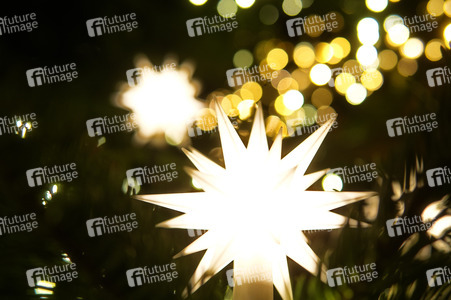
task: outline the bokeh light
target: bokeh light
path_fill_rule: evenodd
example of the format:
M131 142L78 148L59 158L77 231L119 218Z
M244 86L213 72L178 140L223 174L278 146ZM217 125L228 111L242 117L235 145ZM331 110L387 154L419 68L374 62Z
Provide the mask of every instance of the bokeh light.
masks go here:
M315 52L311 44L310 43L302 42L297 45L294 50L293 57L294 61L299 67L304 68L308 68L314 64L315 60Z
M300 13L300 12L302 9L302 4L301 0L284 0L282 4L282 8L286 15L287 14L289 16L295 16Z
M330 79L332 74L330 69L327 65L323 64L315 64L310 71L310 77L312 81L315 85L320 85L318 86L324 85L328 83Z
M266 25L272 25L277 21L279 17L279 13L278 8L271 4L266 4L260 9L259 13L259 17L261 22Z
M370 91L374 91L378 89L382 86L383 82L383 77L381 73L377 70L365 70L362 75L360 79L362 84L366 89Z
M441 16L444 12L444 1L442 0L430 0L427 4L427 6L426 7L429 14L437 16Z
M329 173L325 175L322 181L322 186L324 191L329 191L331 192L336 191L342 191L343 187L343 183L341 177L337 175L332 173Z
M420 39L416 38L410 38L400 47L400 51L402 55L408 58L415 59L419 57L423 54L424 47L423 43Z
M367 95L367 91L365 87L362 84L358 83L353 83L346 91L346 99L350 104L354 105L358 105L360 104L366 99Z
M384 10L387 6L388 4L388 0L366 0L365 2L368 9L374 12L380 12Z
M260 100L263 92L261 86L256 82L252 82L252 81L244 84L241 89L241 93L247 93L246 97L241 97L244 99L250 99L255 101L256 102ZM252 95L251 97L249 94L249 93Z
M270 51L267 56L267 62L270 68L274 70L280 70L284 68L287 65L288 61L288 56L286 52L283 49L279 48L275 48Z
M333 99L333 95L328 88L320 87L316 89L312 93L311 97L311 101L314 106L318 108L325 106L330 106L332 103Z
M391 70L395 67L396 67L398 60L397 54L392 50L387 49L382 51L379 54L379 65L381 69L387 71Z
M266 132L267 136L274 138L278 134L280 130L282 130L282 134L285 138L287 135L287 127L286 125L279 117L271 115L272 116L267 117L265 121Z
M384 30L387 32L394 26L398 24L399 24L403 25L404 23L402 18L398 15L389 15L389 16L385 18L383 25L384 26Z
M255 102L252 100L243 100L238 104L237 108L239 112L239 117L241 120L245 120L252 116L255 108Z
M444 38L447 48L450 48L451 34L451 24L449 24L445 27L443 35L444 37Z
M233 0L221 0L218 2L217 9L218 13L223 17L230 17L233 15L235 15L238 9L238 7L235 1Z
M434 39L430 41L426 44L425 51L425 56L431 61L438 61L443 58L442 51L442 47L444 47L443 42L439 39Z
M199 6L204 4L208 1L206 0L190 0L191 3L197 6Z
M365 18L361 20L360 20L357 26L358 40L363 44L374 45L379 39L379 25L377 21L375 19L371 18Z
M253 63L253 56L251 52L247 50L243 49L241 49L234 54L233 58L233 62L234 66L238 68L240 67L242 68L251 66Z
M335 88L337 91L338 92L343 95L346 94L347 89L356 82L355 76L352 74L344 72L344 73L339 74L335 79Z
M283 96L283 103L285 107L292 111L299 110L297 109L301 108L304 103L304 98L301 92L300 92L296 90L288 90Z
M396 24L390 28L387 32L388 33L387 37L387 41L390 45L395 46L399 46L406 42L410 35L410 33L409 28L402 24Z
M332 46L330 44L323 42L321 42L317 44L315 48L315 54L316 60L320 63L325 63L330 61L334 54L334 50Z
M414 59L403 58L399 60L397 68L398 72L403 76L406 77L414 75L417 72L418 68L418 64L416 60Z
M237 5L242 8L248 8L252 6L254 4L255 0L236 0Z
M377 62L378 56L378 55L377 51L375 47L370 45L363 45L357 49L356 57L359 63L364 66L368 66L372 65Z

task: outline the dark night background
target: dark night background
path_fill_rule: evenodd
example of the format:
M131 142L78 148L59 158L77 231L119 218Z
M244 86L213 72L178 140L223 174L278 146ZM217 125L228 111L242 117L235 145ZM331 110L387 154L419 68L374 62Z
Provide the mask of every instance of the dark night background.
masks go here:
M131 1L18 1L0 3L0 16L9 16L36 12L39 25L34 31L0 36L0 117L36 112L39 127L28 133L24 139L12 134L0 136L1 161L0 168L0 217L36 212L39 228L30 233L24 232L0 236L0 299L39 299L27 284L25 273L27 269L63 263L61 253L66 253L77 266L79 277L70 283L58 283L49 299L179 299L203 252L176 259L179 278L169 283L148 284L133 288L128 288L125 271L139 266L171 263L173 256L194 240L185 230L155 228L155 224L174 216L176 212L134 200L122 190L126 170L133 167L176 162L179 176L175 181L142 186L140 194L196 191L182 166L192 165L180 149L173 146L158 148L151 145L138 146L132 142L133 133L117 133L106 136L106 143L98 147L96 138L88 137L85 120L101 116L122 115L128 111L113 105L111 99L125 80L125 71L134 67L134 57L143 53L156 65L161 65L168 54L177 55L180 64L187 59L195 63L194 78L202 83L199 99L205 99L210 92L227 86L225 71L233 67L232 58L238 49L252 50L259 41L275 38L295 44L302 40L313 41L332 37L334 33L326 33L317 38L304 37L290 38L286 32L285 21L290 18L283 13L280 1L257 1L249 10L238 9L238 30L190 38L186 31L186 19L215 15L217 2L210 0L203 6L195 6L187 1ZM338 114L339 127L328 135L308 171L316 171L324 168L375 162L380 176L379 182L346 184L344 190L375 190L380 196L379 214L370 229L344 229L326 233L309 234L313 250L322 258L327 254L330 267L377 262L378 280L332 289L290 260L289 265L295 299L449 299L451 292L450 284L437 288L428 288L425 275L425 270L451 264L450 254L433 249L427 260L412 259L421 249L435 240L422 231L415 245L403 254L399 248L409 236L391 238L386 235L385 220L395 217L396 203L392 199L392 181L409 183L410 170L415 168L417 158L424 162L424 170L451 165L451 85L428 88L425 73L427 69L451 64L450 51L444 48L442 60L432 63L423 56L418 59L418 70L414 76L405 78L395 71L384 72L384 85L359 106L353 106L335 92L333 105ZM356 40L355 26L362 15L374 17L381 23L387 14L412 15L425 3L417 1L391 2L384 13L376 14L366 9L364 1L351 1L354 13L348 14L342 11L343 1L316 0L309 8L302 9L301 15L340 11L345 18L345 26L338 35L348 38L352 46L350 57L355 56ZM45 207L41 200L51 185L28 187L25 170L47 165L62 164L76 162L79 178L70 183L64 183ZM450 185L428 188L424 172L418 170L416 177L417 187L402 195L406 216L420 215L427 205L450 194ZM119 233L91 238L87 235L85 221L91 218L132 213L137 213L139 228L131 233ZM65 82L29 88L24 71L32 68L73 62L77 64L78 78L69 83ZM433 131L389 138L384 122L391 118L424 114L437 112L439 128ZM87 34L85 21L92 18L136 12L139 26L136 30L91 38ZM225 272L231 264L210 280L188 299L223 299L228 288ZM270 2L279 8L279 19L273 26L263 25L258 18L258 8ZM218 133L192 139L192 145L204 153L220 146ZM339 210L343 215L362 219L363 202ZM293 137L284 140L284 155L305 137ZM449 18L442 16L440 24L449 24ZM319 181L312 189L322 189ZM410 296L405 295L408 289L414 290Z

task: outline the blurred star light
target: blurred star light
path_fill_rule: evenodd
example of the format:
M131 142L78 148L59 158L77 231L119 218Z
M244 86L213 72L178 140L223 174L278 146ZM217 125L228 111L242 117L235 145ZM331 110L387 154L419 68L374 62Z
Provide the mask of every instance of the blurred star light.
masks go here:
M160 71L157 71L148 63L141 64L144 70L141 75L139 84L126 90L119 99L119 105L133 111L135 116L135 120L139 126L136 137L137 141L143 143L150 141L159 144L165 143L158 137L163 135L169 143L176 145L180 144L187 140L187 125L194 117L199 110L204 107L204 104L196 99L197 90L191 79L190 65L185 64L180 68L164 68ZM166 62L162 66L167 66L171 64Z
M258 282L243 282L239 285L234 277L233 300L273 300L273 284L284 300L293 300L293 295L287 260L287 256L313 274L318 275L325 281L325 267L319 268L319 258L310 247L307 238L302 231L311 230L340 228L344 223L348 222L348 218L330 211L367 198L375 194L371 192L343 192L305 191L315 182L327 173L327 169L305 175L306 171L333 123L333 119L329 120L287 155L281 159L282 135L280 130L269 150L265 130L265 126L261 104L257 108L247 148L243 143L227 116L215 101L221 143L223 152L225 167L218 165L195 149L183 150L198 170L186 168L187 172L203 188L204 192L146 195L135 196L140 200L182 212L184 214L158 224L159 227L187 229L202 229L208 231L174 257L178 257L206 250L198 266L190 280L190 292L194 292L232 261L234 265L234 272L249 274L256 268L269 270L268 280ZM358 221L350 219L349 225L356 228ZM188 289L184 290L183 296L188 296Z

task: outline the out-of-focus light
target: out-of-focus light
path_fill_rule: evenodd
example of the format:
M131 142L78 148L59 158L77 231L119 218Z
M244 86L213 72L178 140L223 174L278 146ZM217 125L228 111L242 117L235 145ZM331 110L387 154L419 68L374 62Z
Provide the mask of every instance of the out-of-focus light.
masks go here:
M332 46L330 44L323 42L321 42L317 44L315 48L316 60L320 63L326 63L330 61L334 54L334 50Z
M282 8L286 15L287 14L289 16L295 16L300 13L300 12L302 9L302 4L301 0L284 0L282 4Z
M444 1L442 0L430 0L427 4L426 8L427 8L428 13L432 15L433 14L436 16L441 16L444 12Z
M323 64L315 64L310 71L310 77L312 81L314 84L319 86L324 85L328 83L330 79L332 74L330 69L327 65Z
M417 38L410 38L401 46L400 50L402 55L406 57L411 59L415 59L419 57L423 54L424 46L422 41Z
M305 116L305 122L303 123L305 126L309 126L314 124L316 122L317 116L317 110L314 106L309 104L305 104L303 107L303 109Z
M191 3L197 6L200 6L206 3L208 1L206 0L189 0Z
M379 25L377 21L375 19L371 18L365 18L361 20L360 20L357 26L358 36L359 41L363 44L374 45L379 39Z
M354 75L349 73L344 73L346 72L339 74L335 79L335 87L337 91L338 92L343 95L346 94L347 89L353 84L356 83L356 79Z
M217 9L218 13L223 17L230 17L233 15L235 15L238 9L238 7L235 1L233 0L221 0L218 2Z
M442 47L444 46L442 41L438 39L434 39L430 41L429 41L426 46L425 49L425 56L431 61L437 61L441 59L442 59Z
M277 89L279 93L279 94L283 94L290 90L298 90L299 88L298 84L296 80L290 77L287 77L278 82Z
M451 216L447 215L436 220L428 231L428 233L438 239L443 237L447 231L448 232L451 228Z
M389 16L385 18L383 26L384 26L384 30L387 32L394 26L398 24L399 24L403 25L404 23L402 18L398 15L389 15Z
M276 99L274 103L274 107L276 111L279 115L286 116L287 116L291 115L294 111L290 109L286 106L284 102L283 95L279 95Z
M410 35L410 33L409 28L402 24L396 24L389 29L387 33L388 33L388 42L392 45L397 46L401 45L406 42Z
M330 106L333 100L333 95L329 90L329 89L322 87L320 87L313 91L311 98L311 101L314 106L318 108L325 106Z
M368 70L364 71L361 77L361 82L364 87L368 90L370 91L374 91L378 89L382 86L383 82L383 77L381 73L377 70Z
M221 105L224 111L227 115L231 117L235 117L239 115L238 104L243 100L237 95L231 94L224 97L223 98L221 102Z
M238 68L242 68L251 66L253 62L253 56L251 52L247 50L243 49L241 49L234 54L233 61L234 66Z
M343 183L341 177L335 174L331 173L327 174L326 175L322 181L322 186L324 191L342 191L343 187Z
M283 102L286 107L292 111L299 110L297 109L301 108L304 103L304 98L302 93L297 90L290 90L284 94L283 97Z
M267 56L267 62L270 68L274 70L280 70L284 68L287 65L288 61L288 56L286 52L283 49L279 48L275 48L270 51Z
M137 141L143 143L150 141L158 143L162 141L156 139L161 133L165 134L166 141L176 145L180 144L184 141L188 141L187 134L187 125L193 118L197 111L204 107L204 104L196 99L197 87L191 80L190 65L186 65L179 69L164 69L160 72L155 71L150 67L146 65L148 71L142 72L139 84L125 91L119 98L118 105L132 110L134 114L135 120L139 127L135 136ZM163 65L169 65L166 60Z
M451 23L449 24L445 27L443 35L446 43L447 48L450 48L451 34Z
M348 40L342 37L338 37L334 39L333 39L331 43L332 48L333 46L334 51L334 55L335 57L339 57L341 59L347 57L345 56L349 55L351 48L351 46ZM338 53L336 53L336 45L340 47L342 50L341 54L342 55L338 56Z
M255 101L256 102L260 100L263 92L261 86L257 82L253 82L251 81L246 83L242 86L241 91L243 94L243 91L248 92L252 94L252 97L243 97L243 99L250 99Z
M242 8L248 8L252 6L254 4L255 0L236 0L237 5Z
M292 72L292 78L295 79L298 84L299 88L301 91L304 90L310 86L311 82L309 78L309 74L308 74L307 70L297 69Z
M266 4L260 9L259 13L259 17L261 22L266 25L272 25L277 21L279 17L279 13L278 8L271 4Z
M388 0L366 0L365 2L368 9L374 12L380 12L384 10L387 6L388 4Z
M447 2L446 0L443 6L444 12L447 15L445 16L451 17L451 0L447 0Z
M217 125L217 120L215 112L211 109L209 108L205 108L200 110L195 119L196 121L195 125L203 131L212 131Z
M358 105L360 104L366 99L367 95L367 91L365 87L362 84L358 83L353 83L346 91L346 99L350 104L354 105Z
M357 49L356 57L359 63L364 66L368 66L373 65L376 61L377 63L378 55L377 51L375 47L370 45L363 45Z
M406 77L414 75L418 69L418 64L416 60L414 59L403 58L399 60L397 68L398 72L403 76Z
M239 113L239 117L241 120L245 120L252 116L255 106L255 102L252 100L244 100L239 103L237 109L238 107Z
M316 121L317 124L321 125L325 123L330 119L337 115L335 110L332 107L328 106L323 106L319 108L318 108L317 112Z
M310 43L302 42L304 43L299 43L295 48L293 53L293 57L294 61L299 67L304 68L308 68L314 64L315 60L315 52L312 47Z
M34 291L36 295L52 295L53 293L53 291L52 290L48 290L43 288L35 288Z
M379 65L381 69L386 71L391 70L395 67L398 61L397 55L394 51L387 49L379 53Z
M266 134L270 137L276 137L279 132L282 128L282 134L285 138L286 137L288 132L286 124L282 121L279 117L271 115L272 116L267 117L265 121Z

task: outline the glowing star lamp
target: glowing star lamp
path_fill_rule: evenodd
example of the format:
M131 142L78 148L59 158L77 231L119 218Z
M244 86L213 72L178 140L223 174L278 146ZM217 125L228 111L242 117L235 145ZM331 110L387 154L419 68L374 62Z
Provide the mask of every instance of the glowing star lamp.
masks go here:
M195 116L205 105L194 97L197 93L195 85L191 82L189 72L184 69L164 69L160 72L154 71L152 68L146 67L146 71L143 71L140 77L140 83L123 93L119 101L119 105L132 110L135 115L135 119L139 126L138 135L135 136L137 141L144 143L148 141L158 142L155 137L163 132L167 141L176 145L181 144L187 136L187 124L192 123Z
M282 137L280 132L269 150L267 143L262 108L258 106L247 149L221 107L216 103L219 130L225 164L225 168L221 167L194 149L182 149L198 170L186 168L190 176L202 186L204 192L146 195L135 196L140 200L182 212L182 215L158 224L159 227L174 228L202 229L208 231L180 252L174 258L204 250L206 251L190 281L191 292L196 291L199 287L231 262L234 262L235 284L233 295L234 300L266 300L273 299L273 284L284 300L293 298L287 262L287 256L314 275L318 274L319 259L307 243L307 239L302 230L332 229L341 227L346 221L345 217L330 211L334 209L372 196L374 192L348 192L306 191L306 189L323 176L328 170L304 174L334 121L329 120L287 155L281 159ZM269 279L257 282L237 281L237 273L252 275L255 270L270 270ZM321 279L325 279L325 269L321 269ZM350 225L356 227L357 220L350 220ZM184 296L188 296L188 289L184 290Z

